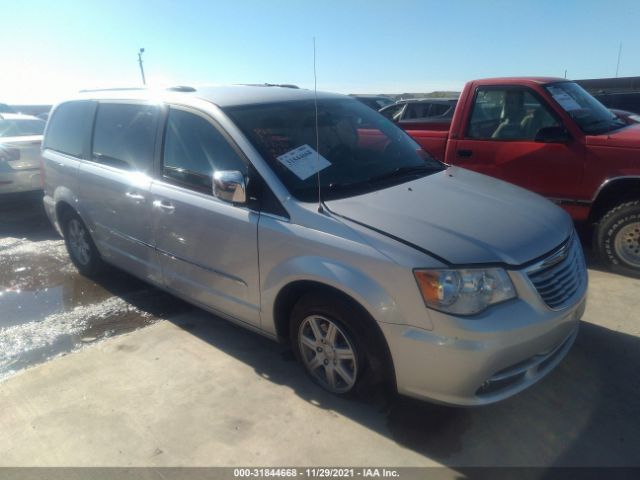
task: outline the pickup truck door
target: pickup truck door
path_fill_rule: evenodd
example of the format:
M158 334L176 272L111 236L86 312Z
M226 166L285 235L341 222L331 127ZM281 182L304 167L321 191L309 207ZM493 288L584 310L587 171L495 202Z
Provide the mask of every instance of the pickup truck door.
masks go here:
M520 86L488 86L478 88L473 98L467 122L460 139L452 141L448 147L447 159L450 163L513 183L557 201L574 200L578 198L583 177L584 161L584 146L566 134L566 138L542 141L540 133L549 132L550 127L557 132L566 131L560 117L539 95L529 88Z

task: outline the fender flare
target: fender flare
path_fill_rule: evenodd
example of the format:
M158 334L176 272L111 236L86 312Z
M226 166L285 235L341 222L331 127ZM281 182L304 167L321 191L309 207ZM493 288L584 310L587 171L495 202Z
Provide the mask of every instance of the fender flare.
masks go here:
M387 323L402 324L406 323L404 318L396 302L381 285L363 272L336 260L317 256L303 256L290 259L271 270L262 283L262 325L264 329L275 335L277 332L275 308L279 294L289 285L299 282L312 282L330 287L340 292L350 298L364 308L375 321Z

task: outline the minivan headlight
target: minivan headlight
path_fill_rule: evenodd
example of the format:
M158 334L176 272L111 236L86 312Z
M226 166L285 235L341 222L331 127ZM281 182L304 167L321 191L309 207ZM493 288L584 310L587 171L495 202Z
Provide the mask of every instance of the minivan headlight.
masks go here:
M478 313L493 304L499 303L516 297L515 289L506 271L501 268L491 268L487 269L447 269L441 270L421 269L413 270L419 288L426 305L434 309L448 313L463 315L469 315Z

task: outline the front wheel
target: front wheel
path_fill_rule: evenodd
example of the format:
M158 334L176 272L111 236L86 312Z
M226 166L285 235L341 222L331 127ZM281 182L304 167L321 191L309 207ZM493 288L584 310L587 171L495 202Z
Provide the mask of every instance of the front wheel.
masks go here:
M609 267L612 271L626 275L640 277L640 201L633 201L619 205L611 210L603 217L598 226L596 247L601 258Z
M348 303L320 295L307 295L298 302L291 313L290 336L293 349L297 359L304 367L308 375L318 384L331 393L341 395L351 393L363 377L362 373L365 365L364 347L348 323L357 313Z

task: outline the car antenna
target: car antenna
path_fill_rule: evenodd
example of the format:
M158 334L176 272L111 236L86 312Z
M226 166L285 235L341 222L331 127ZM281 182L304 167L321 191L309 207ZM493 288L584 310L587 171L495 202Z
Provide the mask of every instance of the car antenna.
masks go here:
M318 196L318 212L323 213L324 211L322 201L321 192L320 169L319 136L317 94L317 86L316 63L316 39L314 35L313 40L313 61L314 83L314 95L315 117L316 143L317 178Z

